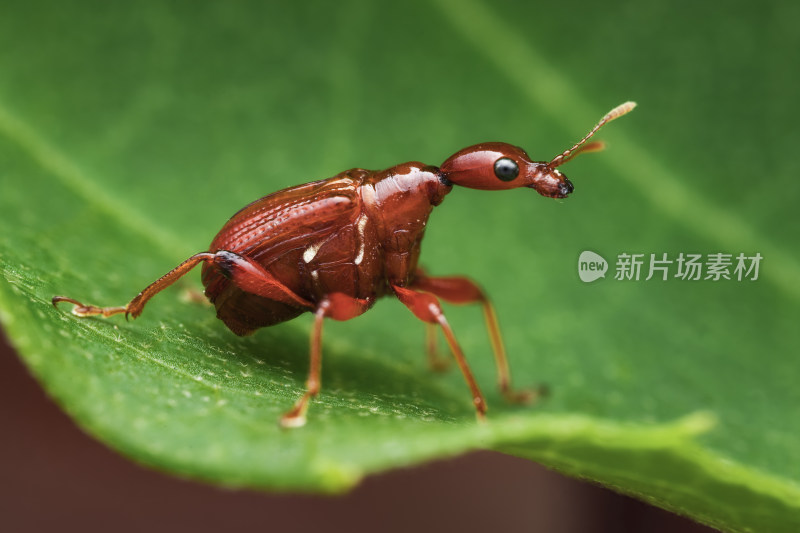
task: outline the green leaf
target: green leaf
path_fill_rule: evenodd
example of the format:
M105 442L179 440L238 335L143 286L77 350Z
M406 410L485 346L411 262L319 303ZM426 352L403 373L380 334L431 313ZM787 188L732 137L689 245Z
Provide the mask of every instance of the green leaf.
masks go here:
M798 7L789 3L728 5L609 3L552 4L444 0L391 6L374 4L161 3L112 4L22 3L6 6L0 21L0 257L0 321L34 375L83 429L140 463L193 478L276 490L343 491L368 474L479 448L503 450L606 485L728 531L797 531L800 522L800 390L796 384L800 285L797 134ZM358 320L325 325L323 389L303 429L282 432L275 421L305 389L309 316L240 338L229 332L209 308L182 297L200 284L196 274L152 300L141 319L77 319L49 302L58 293L101 305L120 305L188 255L204 249L229 215L253 199L283 187L326 177L350 167L383 168L412 159L437 164L463 146L493 139L524 146L535 159L549 159L578 139L610 108L630 98L639 102L638 110L602 130L608 152L580 157L563 168L577 187L568 201L545 200L531 191L454 191L432 216L421 257L433 274L463 273L480 281L495 301L517 386L548 383L553 395L534 407L507 406L496 389L490 348L478 308L447 308L448 316L488 399L489 423L479 425L459 372L441 376L427 372L422 345L423 328L398 302L387 299ZM763 255L758 281L614 280L615 259L620 253L682 253ZM591 249L611 262L607 278L587 285L576 276L577 257Z

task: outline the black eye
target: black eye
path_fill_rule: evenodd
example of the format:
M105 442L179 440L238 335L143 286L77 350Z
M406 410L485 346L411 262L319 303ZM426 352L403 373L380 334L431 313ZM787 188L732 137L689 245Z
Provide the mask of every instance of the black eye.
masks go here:
M503 181L510 181L516 178L519 173L519 168L516 162L509 158L504 157L497 160L494 165L494 172L497 178Z

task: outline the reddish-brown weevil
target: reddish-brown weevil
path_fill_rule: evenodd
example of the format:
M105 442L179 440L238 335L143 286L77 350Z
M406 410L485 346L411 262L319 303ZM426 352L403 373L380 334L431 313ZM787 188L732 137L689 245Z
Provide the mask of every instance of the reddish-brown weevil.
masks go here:
M237 335L247 335L259 328L290 320L309 310L315 317L310 339L310 367L305 393L279 421L285 427L302 426L309 402L320 390L322 319L349 320L369 310L378 298L393 293L416 317L428 324L428 349L431 365L441 366L435 354L435 325L440 326L470 389L478 416L483 419L487 405L441 308L439 298L455 304L481 303L496 362L500 390L509 401L526 402L537 396L535 391L513 392L508 365L494 309L481 288L465 277L430 277L417 266L421 242L430 213L456 185L485 190L502 190L528 186L548 198L564 198L573 191L573 184L556 168L581 153L602 149L601 142L585 143L602 125L633 110L635 103L626 102L612 110L579 142L547 163L531 161L524 149L495 141L467 147L447 159L440 168L410 161L378 172L355 168L328 179L288 188L261 198L236 213L213 239L208 252L197 253L151 284L123 307L98 307L60 296L53 297L53 304L66 301L75 305L72 312L79 317L122 314L138 317L149 299L201 263L206 296L215 305L218 317Z

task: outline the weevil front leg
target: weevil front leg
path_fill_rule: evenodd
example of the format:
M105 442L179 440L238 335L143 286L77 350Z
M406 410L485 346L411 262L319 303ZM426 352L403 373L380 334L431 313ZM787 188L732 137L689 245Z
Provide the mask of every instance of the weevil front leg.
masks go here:
M461 276L441 277L429 277L419 268L410 287L419 290L433 294L441 298L447 302L459 305L478 303L482 306L484 317L496 363L499 389L507 401L514 403L528 403L533 401L544 393L545 389L541 387L535 390L528 390L514 391L511 386L511 380L508 362L495 310L489 299L478 285L470 279ZM431 346L430 333L430 328L428 328L427 341L429 351Z
M319 302L314 312L314 324L312 328L310 339L310 355L309 372L306 384L306 391L296 402L292 409L283 415L280 420L280 425L287 428L299 427L304 425L306 421L306 414L310 401L319 394L321 385L322 333L323 321L327 317L337 320L348 320L364 313L371 305L371 301L354 298L341 293L333 293Z
M451 328L445 317L438 300L433 294L418 292L410 288L397 285L391 285L398 298L415 316L424 322L441 326L443 332L452 353L470 389L479 420L484 420L487 409L485 400Z

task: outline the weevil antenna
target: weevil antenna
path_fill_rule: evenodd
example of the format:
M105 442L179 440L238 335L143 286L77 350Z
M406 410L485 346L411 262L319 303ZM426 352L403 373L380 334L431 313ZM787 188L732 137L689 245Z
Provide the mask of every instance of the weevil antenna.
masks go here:
M628 101L616 107L606 114L600 121L586 136L573 146L550 161L547 166L551 168L555 168L583 152L597 151L602 150L604 146L601 142L584 145L603 125L617 118L626 114L635 108L636 102Z

